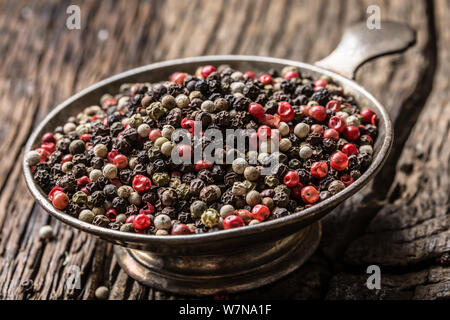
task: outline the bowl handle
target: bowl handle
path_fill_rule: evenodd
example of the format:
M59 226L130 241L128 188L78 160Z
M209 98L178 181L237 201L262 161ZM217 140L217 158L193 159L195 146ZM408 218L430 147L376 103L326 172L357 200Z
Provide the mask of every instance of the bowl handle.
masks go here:
M380 29L369 29L368 25L364 22L357 23L346 30L337 48L327 57L315 63L317 65L326 69L333 71L354 80L357 69L366 62L380 56L404 51L415 43L416 39L416 34L414 30L407 25L402 23L387 21L380 21Z

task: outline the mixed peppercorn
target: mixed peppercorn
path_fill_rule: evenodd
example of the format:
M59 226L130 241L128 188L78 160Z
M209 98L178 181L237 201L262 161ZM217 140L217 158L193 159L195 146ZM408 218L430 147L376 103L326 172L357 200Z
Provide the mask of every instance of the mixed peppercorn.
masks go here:
M36 182L48 196L54 207L85 222L120 231L162 235L175 235L210 232L255 224L289 215L307 208L336 194L359 178L372 162L373 144L377 137L377 116L370 108L360 109L353 97L344 94L343 89L327 77L315 80L308 76L302 76L295 67L286 67L280 72L274 69L259 75L252 72L243 73L226 66L203 66L192 75L177 71L167 82L124 84L117 95L104 94L99 105L87 107L75 117L70 117L65 124L44 135L40 147L26 154L26 162L31 168ZM182 157L191 157L193 151L190 145L180 144L173 132L180 127L193 132L196 121L201 122L203 129L252 129L259 140L274 138L273 129L279 129L279 152L271 153L270 144L260 145L259 152L242 153L228 146L217 150L222 156L235 155L233 164L218 164L202 161L191 164L175 164L170 157L174 149ZM268 158L277 156L279 163L270 170L271 174L263 175L260 170L268 164ZM199 142L204 147L211 143L211 139L205 138ZM256 165L251 164L250 158L258 159Z

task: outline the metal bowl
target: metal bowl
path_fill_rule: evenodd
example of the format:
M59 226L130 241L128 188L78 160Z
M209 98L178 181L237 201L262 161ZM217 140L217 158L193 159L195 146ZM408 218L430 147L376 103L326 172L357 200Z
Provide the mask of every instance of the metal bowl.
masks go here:
M387 157L392 146L393 134L392 124L384 107L368 92L358 84L346 77L318 66L289 60L255 56L226 55L222 56L207 56L173 60L151 64L124 72L101 81L76 94L56 107L34 130L25 146L25 153L37 147L43 134L62 124L70 116L75 115L87 106L96 104L104 93L117 92L122 83L165 80L175 71L195 72L197 67L207 64L217 65L227 64L236 69L243 70L263 71L272 68L280 69L287 65L298 67L302 73L318 77L325 75L330 76L345 89L346 93L354 95L360 105L372 108L379 116L379 135L374 147L373 161L367 171L351 185L338 194L303 211L278 219L251 226L211 233L181 236L161 236L126 233L92 225L72 217L57 209L47 200L47 196L35 182L29 167L24 163L23 168L27 186L38 203L54 217L71 226L89 233L116 244L115 250L119 263L129 275L143 283L160 289L183 294L206 295L222 292L234 292L254 288L271 282L289 273L302 264L317 248L321 235L319 219L328 213L339 204L354 194L369 182L381 168ZM331 62L338 66L339 55L334 52L328 60L322 60L322 66ZM366 54L371 50L365 50L366 55L351 69L353 73L362 62L373 57L374 53ZM396 51L403 50L414 41L410 39L402 44ZM398 24L393 24L395 30L385 30L391 33L400 28L410 29ZM345 34L342 44L348 35L354 33L350 30ZM362 36L361 41L367 41L367 35ZM354 27L360 33L364 31Z

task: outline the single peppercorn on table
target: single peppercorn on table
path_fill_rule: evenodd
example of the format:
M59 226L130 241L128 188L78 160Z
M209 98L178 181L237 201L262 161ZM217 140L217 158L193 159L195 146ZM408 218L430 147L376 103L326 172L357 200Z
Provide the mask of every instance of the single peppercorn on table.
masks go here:
M21 9L29 4L16 1L12 4L2 3L2 30L18 32L21 37L6 31L4 74L14 76L1 81L8 84L0 87L6 100L1 106L10 117L1 117L4 138L0 142L2 150L0 217L1 232L0 293L3 298L93 298L98 287L105 285L111 289L109 299L161 299L170 297L164 293L141 285L130 278L119 268L108 244L52 220L35 205L21 178L20 168L14 165L29 131L50 108L80 89L104 77L132 67L171 58L221 52L270 55L300 60L315 61L335 46L345 26L353 22L355 16L364 17L367 4L355 1L344 5L334 1L322 1L312 5L305 2L276 1L269 5L256 1L238 1L219 5L206 1L195 9L194 4L171 1L140 5L136 2L118 3L114 11L109 10L110 3L86 3L81 5L82 12L90 12L89 27L81 31L60 31L58 20L62 25L66 4L53 2L35 4L27 10ZM450 39L445 22L450 15L446 1L418 1L413 8L405 1L397 1L389 5L375 1L386 15L392 19L409 22L418 32L418 44L403 56L385 58L361 69L357 79L388 107L397 129L393 156L370 188L349 200L323 221L324 233L320 249L309 262L289 276L267 287L233 296L237 298L379 298L425 298L448 297L448 232L447 211L448 177L442 174L449 159L447 144L448 109L448 49L445 45ZM147 25L149 41L140 41L138 35L115 39L110 38L99 45L94 41L90 51L81 45L83 39L96 37L100 24L113 33L112 21L118 30L127 30L131 24L136 31ZM388 284L379 291L369 291L364 284L367 278L364 271L369 264L379 265ZM205 18L202 27L195 25L172 25L170 21L176 21L199 10ZM75 272L77 266L84 274L82 281L83 290L67 289L64 280ZM48 242L37 241L40 226L49 223L55 224L55 239ZM267 8L278 21L285 21L279 32L264 29L264 16ZM323 21L333 26L333 32L309 45L303 45L312 34L320 35ZM29 50L26 43L31 43L40 38L46 45ZM33 279L32 290L22 290L20 283ZM16 68L20 61L27 61L29 67L22 70ZM219 36L221 30L228 35L225 44ZM332 14L338 11L347 12L342 19ZM257 30L261 40L245 30ZM9 84L17 85L18 91L10 91ZM295 12L308 12L303 18ZM189 41L192 37L198 39L195 45ZM62 78L58 70L67 70ZM55 17L49 16L44 12L54 12ZM440 36L437 44L435 36L438 31ZM300 18L301 28L294 22ZM191 37L180 36L188 31ZM71 49L62 50L68 43ZM66 53L70 61L62 58ZM155 37L162 30L163 36ZM32 77L29 70L36 70Z

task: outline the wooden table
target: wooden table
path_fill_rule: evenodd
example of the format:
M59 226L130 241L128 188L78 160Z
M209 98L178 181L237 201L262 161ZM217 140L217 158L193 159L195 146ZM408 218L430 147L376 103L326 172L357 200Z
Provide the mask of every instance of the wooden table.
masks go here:
M24 144L33 127L56 105L76 92L105 77L138 66L167 59L208 54L246 54L271 56L313 62L327 55L337 44L345 27L367 17L366 10L370 4L380 5L382 18L407 22L418 31L418 43L406 53L380 59L365 66L358 72L357 80L370 91L388 108L395 127L395 145L387 164L371 185L358 195L351 198L323 220L324 233L320 248L309 262L288 277L261 289L236 295L231 298L352 299L433 299L450 297L449 165L450 75L450 0L400 0L296 1L242 0L202 1L198 0L142 1L75 1L81 6L81 30L68 30L66 9L73 1L35 1L0 1L0 239L0 297L4 299L91 299L97 286L105 285L111 288L110 299L172 299L176 296L145 287L128 277L117 264L109 244L65 226L53 219L36 205L26 188L20 164ZM367 267L373 264L381 267L381 290L370 290L366 287ZM67 289L64 284L76 265L81 269L81 289ZM39 241L39 227L51 223L55 228L55 240L47 242ZM28 278L34 281L34 292L25 294L20 284Z

